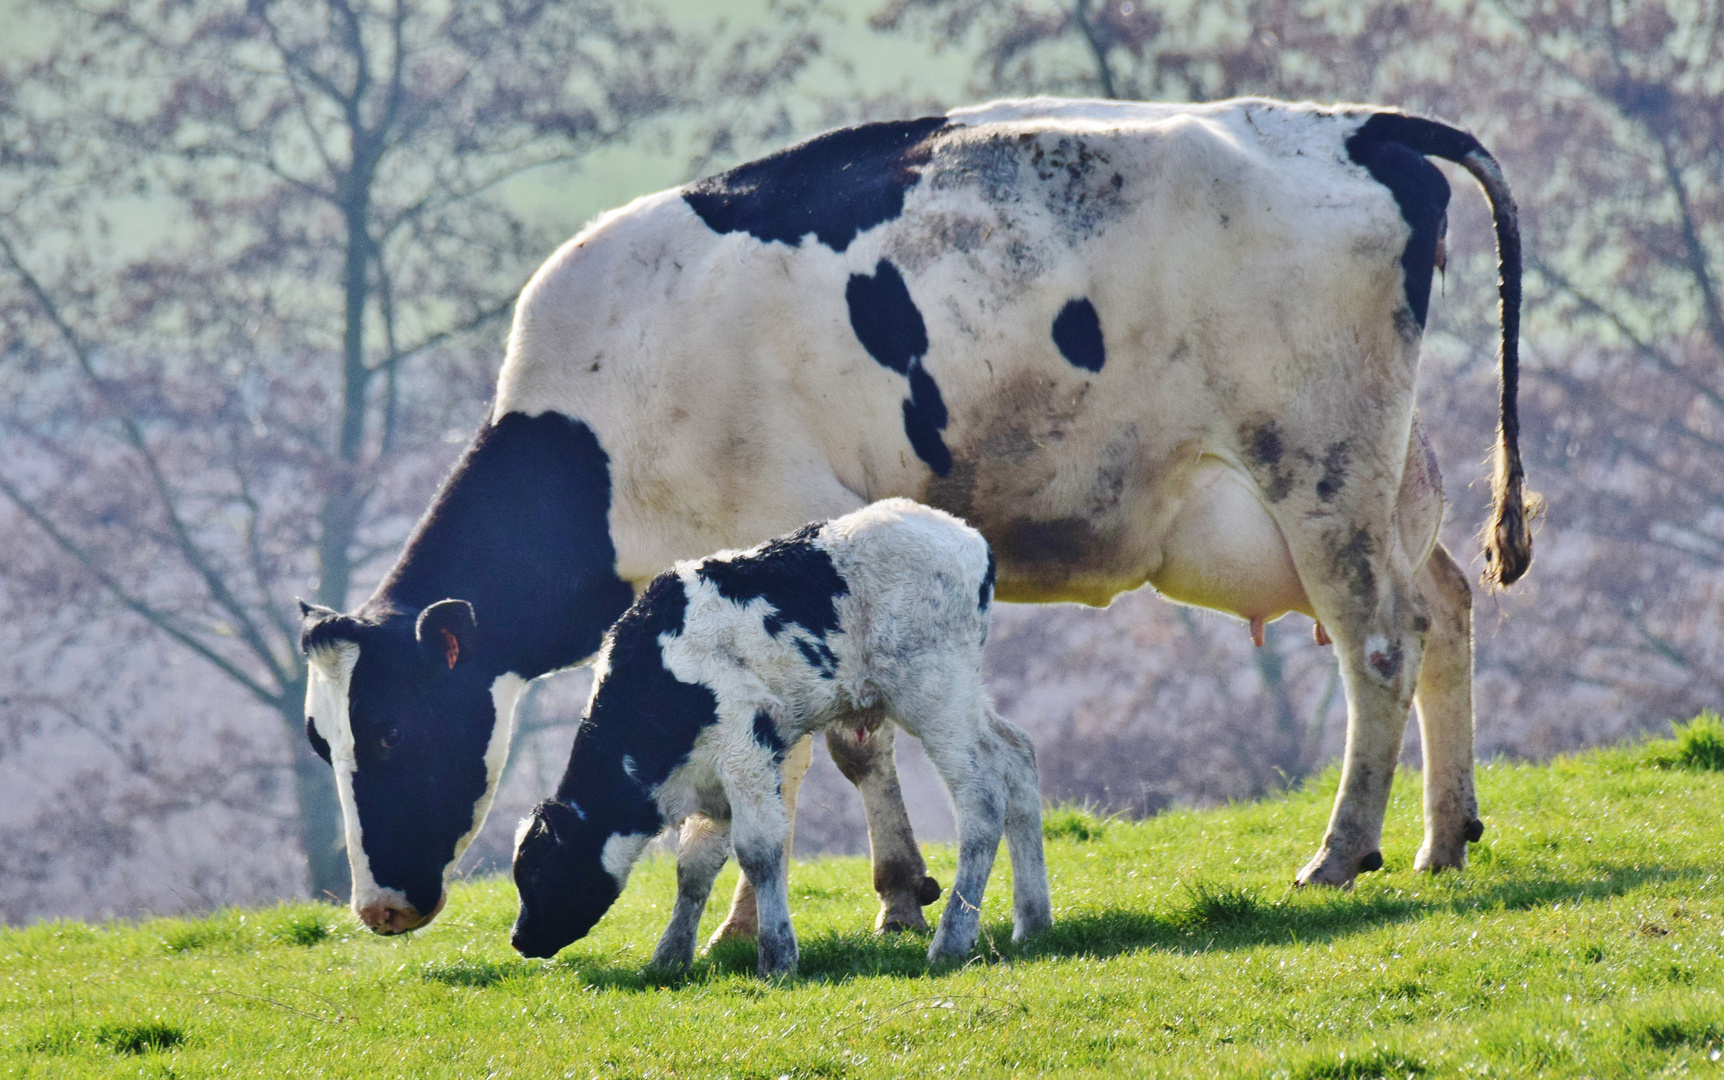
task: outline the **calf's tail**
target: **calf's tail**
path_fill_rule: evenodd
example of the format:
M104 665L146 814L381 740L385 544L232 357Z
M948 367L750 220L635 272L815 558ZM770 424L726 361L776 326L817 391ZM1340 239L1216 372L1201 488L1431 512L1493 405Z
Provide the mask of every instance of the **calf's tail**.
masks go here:
M1497 242L1501 328L1501 392L1499 428L1494 457L1491 514L1482 532L1486 559L1484 581L1491 589L1509 586L1526 572L1533 557L1529 521L1538 503L1537 495L1527 492L1519 447L1518 394L1518 344L1520 327L1522 259L1516 204L1497 162L1472 134L1431 119L1386 111L1373 114L1348 141L1396 142L1418 153L1455 162L1468 171L1482 187L1491 207Z

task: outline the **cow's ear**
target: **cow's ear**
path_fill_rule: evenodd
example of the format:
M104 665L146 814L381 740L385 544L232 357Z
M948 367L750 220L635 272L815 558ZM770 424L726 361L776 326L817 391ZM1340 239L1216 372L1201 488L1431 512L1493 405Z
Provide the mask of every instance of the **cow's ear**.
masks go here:
M426 607L417 618L415 633L421 649L445 668L453 670L463 656L470 656L476 637L476 621L472 606L464 600L446 599Z
M329 608L299 600L298 604L302 615L300 642L302 651L309 654L313 649L335 644L341 641L358 642L367 625L352 617L344 615Z

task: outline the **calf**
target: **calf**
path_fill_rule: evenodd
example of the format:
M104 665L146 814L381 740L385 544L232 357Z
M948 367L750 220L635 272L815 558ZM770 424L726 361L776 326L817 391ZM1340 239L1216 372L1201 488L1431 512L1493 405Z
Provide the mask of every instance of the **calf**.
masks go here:
M539 804L521 826L513 868L521 902L511 941L523 955L547 957L586 934L620 894L640 850L668 823L682 823L676 908L652 959L660 967L684 967L692 960L696 928L729 843L758 898L759 973L793 972L798 953L787 900L786 841L790 826L779 783L786 749L817 729L852 731L863 739L888 718L919 738L952 795L959 836L958 874L929 950L930 961L964 955L975 945L984 890L1003 831L1014 867L1014 941L1051 924L1033 746L1025 734L996 714L982 686L981 667L995 577L992 555L983 536L947 513L893 498L750 550L679 563L658 577L606 635L590 699L567 771L553 799Z

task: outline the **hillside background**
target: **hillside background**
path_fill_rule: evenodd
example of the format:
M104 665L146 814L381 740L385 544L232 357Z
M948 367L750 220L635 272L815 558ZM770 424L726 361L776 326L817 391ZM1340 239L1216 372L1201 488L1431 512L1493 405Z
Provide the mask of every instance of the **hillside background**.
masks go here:
M141 0L42 6L10 1L0 11L0 566L0 920L187 912L344 889L327 771L300 734L304 671L293 645L293 597L346 607L368 593L484 412L513 294L547 252L597 212L833 126L1029 92L1192 100L1248 93L1395 104L1467 126L1499 157L1519 199L1528 257L1522 436L1530 484L1548 499L1529 579L1476 605L1478 754L1535 759L1620 739L1720 702L1724 552L1724 4L1695 2L1367 3L919 0L663 6L598 2L443 6ZM989 647L989 681L1003 711L1037 739L1045 794L1138 814L1262 795L1301 783L1338 754L1346 717L1331 658L1297 616L1275 625L1259 651L1236 620L1166 605L1144 590L1099 609L1001 606ZM1452 173L1448 266L1434 298L1419 394L1451 502L1443 542L1476 570L1496 391L1494 258L1487 213L1469 178ZM588 676L574 671L535 684L504 790L466 869L503 866L514 821L560 774ZM821 752L803 795L798 853L866 850L860 805ZM909 739L900 742L907 798L925 840L951 836L944 794Z

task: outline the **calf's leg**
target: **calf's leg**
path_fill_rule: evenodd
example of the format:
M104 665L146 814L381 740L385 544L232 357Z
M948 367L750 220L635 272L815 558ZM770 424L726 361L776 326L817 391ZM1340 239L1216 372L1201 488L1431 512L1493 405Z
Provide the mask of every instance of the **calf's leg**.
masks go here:
M1463 869L1467 861L1467 844L1482 837L1475 787L1473 739L1471 588L1465 574L1441 545L1436 547L1415 579L1431 624L1415 692L1424 758L1424 803L1425 837L1414 864L1417 870Z
M800 787L811 763L813 735L798 740L789 750L782 765L782 800L788 823L785 844L786 859L790 857L794 838L795 815ZM755 887L745 873L738 880L729 912L708 941L709 946L727 938L754 939L758 924Z
M1003 749L1002 764L1007 789L1004 830L1012 864L1014 893L1014 941L1020 941L1050 926L1052 921L1040 815L1041 798L1033 744L1027 734L1001 717L989 706L988 720Z
M1019 844L1024 843L1028 817L1021 790L1013 802L1006 761L1014 753L986 716L986 704L978 683L973 687L944 687L920 696L918 703L902 702L905 727L922 738L926 751L951 793L958 832L958 864L955 878L928 952L929 962L964 957L974 946L979 933L981 905L1009 813L1016 813Z
M714 879L728 858L729 841L727 823L714 821L702 815L692 815L684 821L681 829L677 862L677 896L673 913L652 957L652 965L659 968L677 970L686 968L692 963L699 920L704 912Z
M732 844L743 872L754 886L757 919L758 972L762 977L794 973L798 960L798 947L788 907L786 842L789 826L783 807L774 793L763 793L750 790L730 790L733 816L731 833Z

